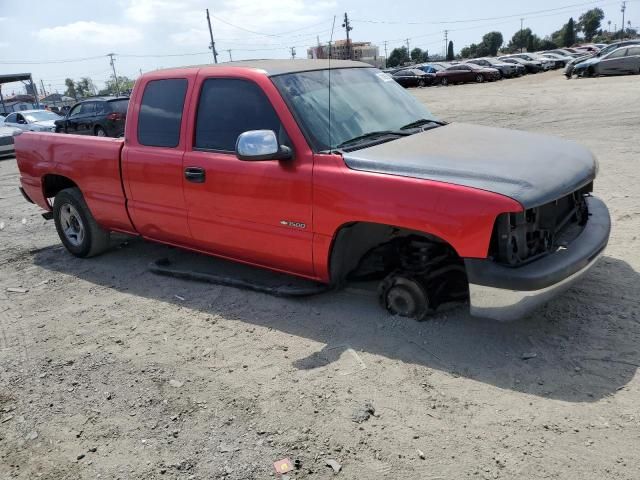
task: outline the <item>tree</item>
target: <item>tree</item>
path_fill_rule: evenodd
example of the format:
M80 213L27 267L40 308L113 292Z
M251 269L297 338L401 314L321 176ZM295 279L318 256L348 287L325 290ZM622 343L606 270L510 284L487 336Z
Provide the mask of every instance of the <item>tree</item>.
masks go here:
M546 39L539 40L537 47L538 50L550 50L558 48L557 44L552 41L552 40L548 38L544 38Z
M455 59L454 49L454 45L452 41L449 41L447 51L446 61L451 61Z
M393 67L400 66L410 61L408 52L407 48L403 46L404 47L393 49L389 56L387 60L387 67Z
M96 94L96 88L92 80L88 77L82 77L76 84L76 90L79 96L84 97L90 96Z
M484 45L488 51L488 55L492 56L496 56L498 51L504 42L502 33L497 31L493 31L488 33L483 36L481 45Z
M64 95L73 98L77 100L77 92L76 90L74 81L70 78L66 78L65 80L65 84L67 88Z
M530 28L526 28L522 30L519 30L514 34L507 47L508 50L512 52L518 50L523 49L527 46L529 39L533 34Z
M117 89L113 78L111 78L105 82L105 88L99 91L99 95L115 95L132 90L134 85L135 81L125 76L118 76L118 82Z
M571 47L576 41L576 32L575 23L572 16L564 27L563 26L564 30L562 40L562 46L567 47Z
M601 21L604 19L605 15L602 9L598 8L594 8L589 10L580 16L578 23L578 27L584 34L585 40L589 42L591 41L601 26Z
M411 60L418 63L423 61L423 53L422 49L415 47L417 48L412 49L411 52Z

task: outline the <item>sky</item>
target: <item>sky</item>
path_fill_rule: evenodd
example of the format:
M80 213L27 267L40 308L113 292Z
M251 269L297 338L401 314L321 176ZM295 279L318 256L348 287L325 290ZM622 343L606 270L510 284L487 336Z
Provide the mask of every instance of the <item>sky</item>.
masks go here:
M572 16L576 19L583 12L596 6L605 11L604 28L611 19L611 28L622 23L621 1L539 0L535 2L516 0L493 0L486 2L475 0L396 0L392 2L369 0L110 0L99 2L72 0L0 0L0 74L31 72L39 88L41 79L47 92L65 92L64 79L89 76L100 89L112 73L107 53L115 53L115 66L118 74L136 78L141 72L168 67L212 62L205 9L210 9L219 62L255 58L291 58L291 47L295 47L297 58L306 58L306 47L330 40L335 15L334 40L344 38L343 18L346 11L352 23L351 38L355 41L369 41L377 43L383 56L385 40L389 51L405 44L408 37L410 48L419 47L434 53L443 53L445 28L457 52L464 46L479 42L484 33L494 30L502 31L506 43L520 27L520 19L541 38L558 29ZM637 28L640 24L640 0L627 0L625 19ZM5 95L24 92L20 84L9 84L2 87Z

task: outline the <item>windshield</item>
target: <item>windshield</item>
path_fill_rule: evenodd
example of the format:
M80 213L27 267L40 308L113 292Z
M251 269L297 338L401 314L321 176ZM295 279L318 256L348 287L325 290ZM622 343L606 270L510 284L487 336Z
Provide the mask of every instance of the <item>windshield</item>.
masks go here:
M293 112L315 152L335 149L339 145L354 138L373 132L392 130L397 130L406 125L421 119L436 120L430 112L389 75L373 68L349 68L345 69L320 70L288 74L272 77L274 83ZM329 111L329 76L331 80L331 111Z
M34 122L52 120L60 119L60 116L52 112L46 111L40 111L36 112L23 113L24 117L30 122Z

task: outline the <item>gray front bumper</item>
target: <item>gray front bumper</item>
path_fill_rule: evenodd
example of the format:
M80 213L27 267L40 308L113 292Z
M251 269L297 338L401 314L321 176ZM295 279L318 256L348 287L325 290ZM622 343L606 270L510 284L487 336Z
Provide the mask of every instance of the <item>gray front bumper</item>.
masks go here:
M507 267L489 260L465 259L469 281L471 312L474 316L490 318L502 321L514 320L522 317L570 287L592 267L603 253L608 241L610 232L610 217L604 202L591 196L587 201L590 214L589 220L581 233L567 248L520 267Z

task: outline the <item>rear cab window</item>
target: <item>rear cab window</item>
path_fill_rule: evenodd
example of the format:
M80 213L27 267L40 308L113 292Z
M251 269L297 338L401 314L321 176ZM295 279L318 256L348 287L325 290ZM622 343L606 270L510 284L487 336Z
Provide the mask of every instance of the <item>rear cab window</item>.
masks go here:
M137 131L138 141L141 145L150 146L175 148L179 145L182 117L188 82L184 77L176 79L165 79L149 81L146 85L142 98L138 120Z

